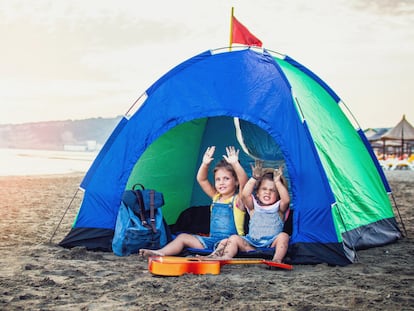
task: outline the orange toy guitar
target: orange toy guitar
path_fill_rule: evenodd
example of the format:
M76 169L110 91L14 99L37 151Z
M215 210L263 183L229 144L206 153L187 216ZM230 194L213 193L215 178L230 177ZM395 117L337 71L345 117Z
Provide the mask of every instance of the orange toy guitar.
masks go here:
M281 269L292 270L293 266L286 264L260 259L243 259L221 260L203 260L202 258L190 257L160 256L153 256L148 258L148 269L153 275L168 276L180 276L186 273L197 274L213 274L215 275L220 274L220 267L226 264L265 264L271 267L276 267Z

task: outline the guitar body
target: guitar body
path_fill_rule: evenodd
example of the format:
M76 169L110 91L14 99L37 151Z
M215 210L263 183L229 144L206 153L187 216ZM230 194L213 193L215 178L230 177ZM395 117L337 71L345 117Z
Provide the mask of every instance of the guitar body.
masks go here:
M205 274L211 274L215 275L220 274L220 261L203 261L197 258L180 257L168 256L157 256L155 257L148 257L148 269L152 274L164 276L180 276L187 273L200 275Z
M215 275L220 274L220 267L226 264L265 264L269 266L288 270L292 270L293 266L286 264L263 260L264 259L243 259L221 260L203 260L202 258L192 257L161 256L160 256L148 257L148 269L153 275L168 276L180 276L187 273L194 274L210 274Z

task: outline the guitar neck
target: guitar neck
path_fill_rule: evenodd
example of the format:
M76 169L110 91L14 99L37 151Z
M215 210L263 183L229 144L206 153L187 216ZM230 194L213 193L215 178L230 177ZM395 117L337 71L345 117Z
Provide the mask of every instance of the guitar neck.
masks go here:
M258 264L263 263L266 261L263 259L259 259L241 258L233 258L235 259L225 260L218 260L222 265L225 264Z

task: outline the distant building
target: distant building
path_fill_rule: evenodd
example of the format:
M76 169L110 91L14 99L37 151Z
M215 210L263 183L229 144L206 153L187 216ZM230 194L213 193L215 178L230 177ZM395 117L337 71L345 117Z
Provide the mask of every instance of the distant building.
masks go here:
M64 151L85 151L83 152L90 151L96 151L100 149L101 147L102 146L98 144L96 140L89 140L84 142L75 144L65 144L63 147Z

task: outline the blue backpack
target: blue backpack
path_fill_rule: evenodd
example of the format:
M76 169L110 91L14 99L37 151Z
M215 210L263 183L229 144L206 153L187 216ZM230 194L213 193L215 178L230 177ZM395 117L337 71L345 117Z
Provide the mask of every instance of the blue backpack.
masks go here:
M169 242L170 238L170 233L162 214L161 208L164 204L164 199L163 194L154 190L147 190L140 184L135 184L132 189L124 192L117 217L114 235L112 242L112 249L114 253L119 256L127 256L131 254L136 253L142 248L151 249L159 249ZM137 190L137 185L142 188Z

